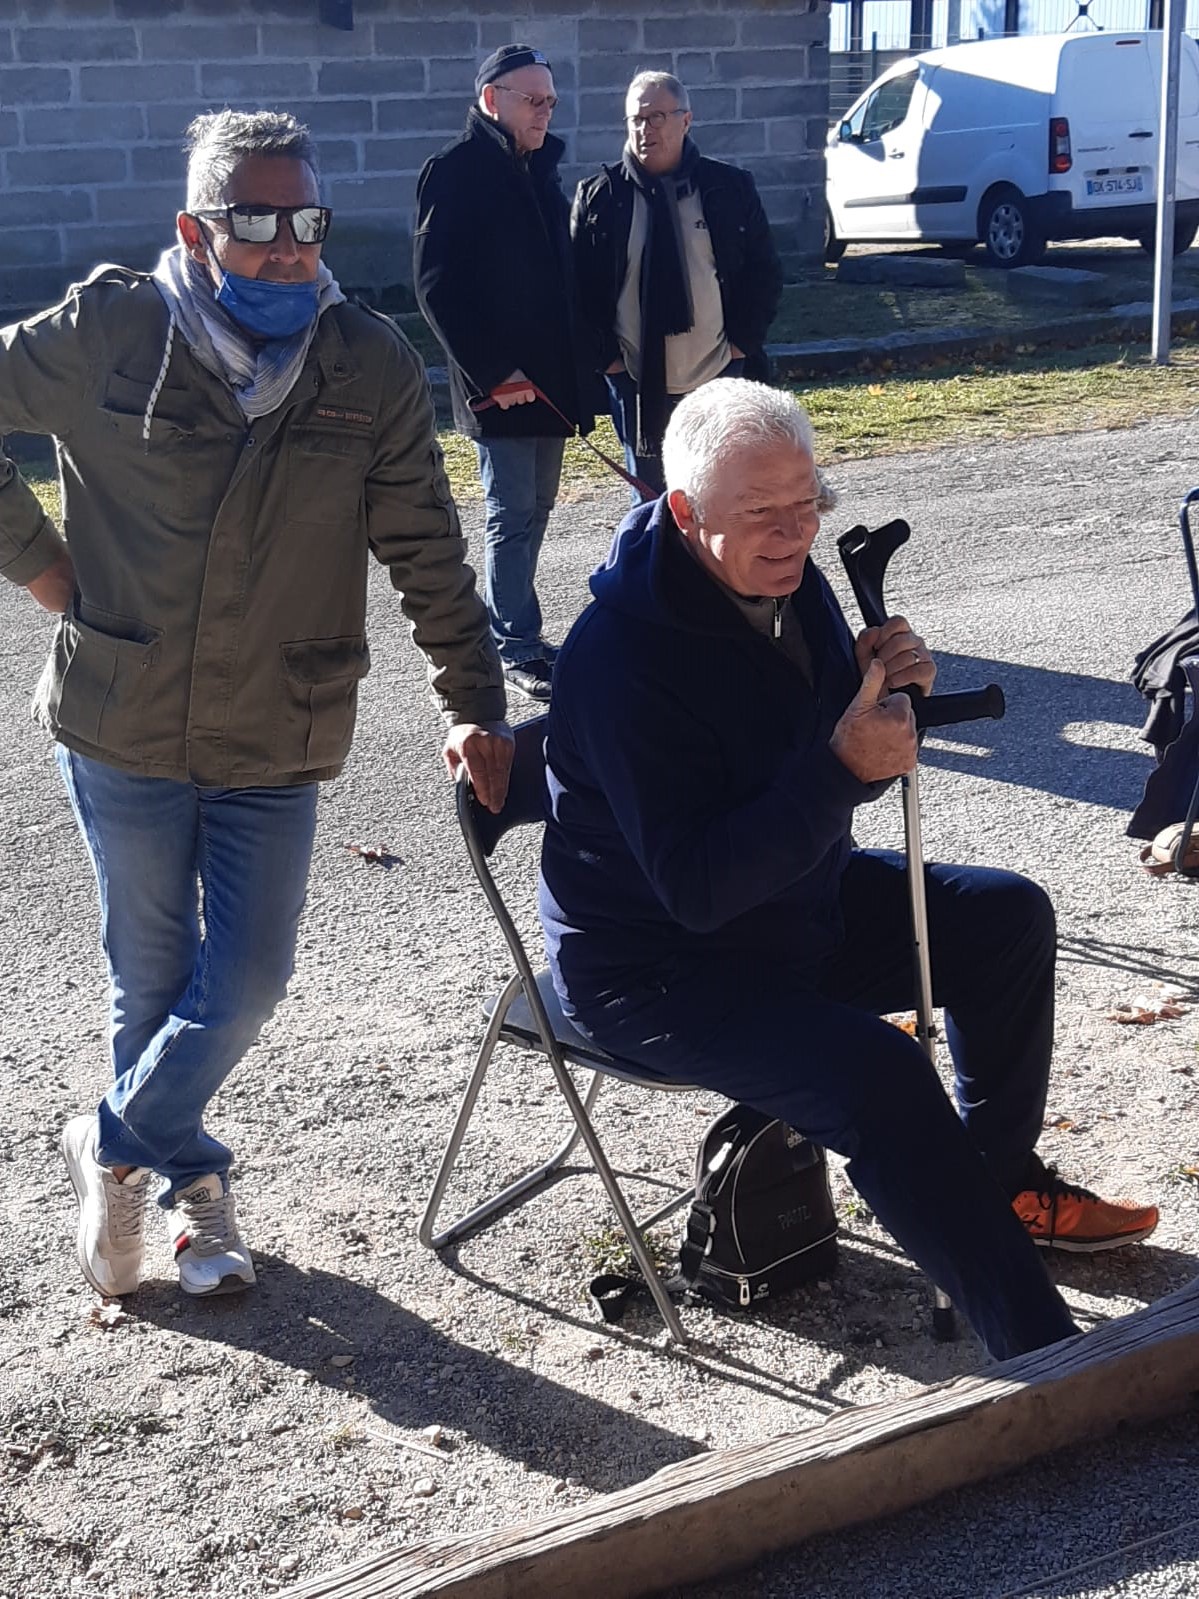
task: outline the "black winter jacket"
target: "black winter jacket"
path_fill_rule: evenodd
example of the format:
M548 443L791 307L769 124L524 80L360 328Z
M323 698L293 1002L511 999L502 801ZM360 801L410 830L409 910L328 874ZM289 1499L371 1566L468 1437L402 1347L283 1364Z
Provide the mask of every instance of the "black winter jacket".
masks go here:
M455 427L468 437L562 437L571 431L540 402L477 413L469 408L520 367L572 422L589 432L593 355L578 359L579 322L569 242L569 209L556 171L565 146L552 135L526 161L517 157L510 136L472 107L465 132L425 164L418 181L414 244L414 287L423 315L447 351Z
M747 354L747 376L763 376L762 348L782 294L782 270L768 221L750 172L703 156L698 163L697 185L712 245L721 290L726 338ZM600 371L621 355L615 331L617 306L625 278L635 190L622 165L607 166L578 185L570 223L582 310L599 343Z

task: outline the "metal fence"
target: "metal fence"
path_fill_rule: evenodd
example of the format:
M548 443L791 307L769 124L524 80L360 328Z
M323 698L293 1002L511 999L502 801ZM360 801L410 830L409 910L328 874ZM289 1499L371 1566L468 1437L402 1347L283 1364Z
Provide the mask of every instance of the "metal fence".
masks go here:
M830 117L839 118L879 73L908 54L957 42L1009 34L1049 34L1093 25L1105 30L1138 30L1161 25L1161 0L854 0L832 6L830 45ZM1199 0L1187 0L1186 31L1199 36Z

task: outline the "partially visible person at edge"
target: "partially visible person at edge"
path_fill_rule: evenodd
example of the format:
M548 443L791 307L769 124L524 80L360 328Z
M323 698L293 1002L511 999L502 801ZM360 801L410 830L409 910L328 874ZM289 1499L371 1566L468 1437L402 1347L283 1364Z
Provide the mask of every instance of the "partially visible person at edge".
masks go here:
M809 420L790 395L753 382L714 380L676 409L664 440L668 493L626 517L560 657L546 740L549 807L542 854L540 908L555 987L575 1025L608 1052L660 1077L698 1085L777 1117L848 1160L847 1174L886 1229L964 1313L992 1355L1003 1360L1078 1331L1037 1256L1037 1247L1093 1252L1145 1239L1159 1221L1156 1206L1110 1202L1061 1178L1034 1150L1042 1128L1054 1032L1055 920L1047 895L1023 876L979 866L928 865L926 883L933 998L944 1010L960 1115L917 1042L880 1017L910 1004L914 985L905 858L853 845L853 813L916 764L917 738L907 685L930 691L937 671L927 647L901 616L852 636L833 593L809 555L830 497L815 466Z
M449 729L443 754L451 774L464 766L491 809L503 804L512 754L503 683L444 471L422 362L387 320L348 303L321 256L331 217L320 201L315 150L306 129L286 113L222 111L191 123L186 208L177 217L177 238L151 276L105 264L51 310L0 331L0 429L51 435L59 442L66 542L8 458L0 456L0 572L60 618L34 712L57 741L57 762L98 880L102 937L111 983L112 1083L95 1113L69 1120L61 1142L79 1205L77 1258L88 1283L106 1297L136 1291L142 1272L146 1199L157 1176L182 1290L199 1296L245 1289L256 1281L228 1182L232 1152L204 1126L205 1109L286 992L305 895L320 781L337 776L351 746L358 682L370 668L364 627L368 553L387 566Z
M506 679L522 695L541 702L549 698L556 647L546 640L535 580L540 549L559 486L565 440L576 428L590 432L594 360L582 357L569 242L569 210L557 172L565 145L547 131L557 99L547 57L528 45L512 44L495 51L480 67L464 133L426 163L418 182L414 242L414 284L421 311L447 352L455 427L476 443L485 501L484 596Z
M632 78L625 101L627 139L621 160L579 184L572 213L572 233L581 304L598 340L614 417L629 471L659 495L665 488L661 459L662 438L672 410L683 396L716 376L768 377L763 346L781 296L782 270L769 225L750 172L700 155L690 131L693 121L688 92L680 80L667 72L645 71Z

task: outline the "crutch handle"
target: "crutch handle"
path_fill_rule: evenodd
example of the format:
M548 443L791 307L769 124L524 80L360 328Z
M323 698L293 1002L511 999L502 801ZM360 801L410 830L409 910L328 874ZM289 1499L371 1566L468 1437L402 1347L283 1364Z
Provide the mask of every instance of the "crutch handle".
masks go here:
M913 695L913 707L918 731L984 719L1002 719L1006 709L1003 691L997 683L977 690L928 696Z

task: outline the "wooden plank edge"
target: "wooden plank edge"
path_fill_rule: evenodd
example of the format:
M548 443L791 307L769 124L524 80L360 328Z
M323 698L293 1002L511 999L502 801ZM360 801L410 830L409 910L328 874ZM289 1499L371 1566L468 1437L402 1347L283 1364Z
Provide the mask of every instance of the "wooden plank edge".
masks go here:
M508 1528L410 1546L366 1559L289 1589L294 1599L571 1599L639 1599L668 1587L714 1577L826 1532L885 1516L1130 1422L1142 1422L1186 1408L1199 1391L1199 1283L1198 1279L1163 1300L1071 1340L991 1368L987 1373L921 1389L902 1398L840 1413L818 1426L767 1441L706 1453L663 1469L644 1482L562 1512Z

